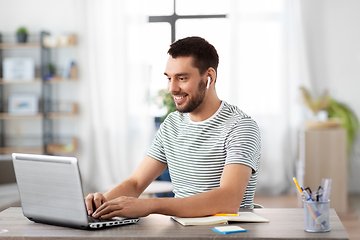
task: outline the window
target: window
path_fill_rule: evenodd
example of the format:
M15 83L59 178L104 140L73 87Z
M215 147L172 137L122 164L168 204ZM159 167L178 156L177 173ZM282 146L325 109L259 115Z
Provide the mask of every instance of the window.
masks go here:
M238 40L235 55L235 59L238 70L236 70L238 83L236 88L238 92L236 101L240 108L245 109L251 115L275 115L281 111L282 102L283 70L283 57L284 53L283 44L283 18L284 4L282 0L254 0L250 1L239 1L237 6L236 13L241 16L241 20L237 21L236 26L234 30L236 39Z
M225 14L213 14L219 9L225 9L221 12L226 13L226 4L230 1L214 1L196 0L192 1L184 0L173 1L165 0L157 0L153 1L148 1L147 12L149 15L149 22L146 34L148 38L148 62L150 74L150 96L151 100L155 99L159 90L168 88L163 74L168 56L166 55L169 45L177 39L189 36L199 36L203 37L216 46L218 46L212 40L218 39L219 46L224 44L220 41L219 33L211 33L211 28L215 26L222 31L220 34L224 34L225 29L229 29L227 26ZM166 109L159 110L155 104L151 104L151 112L156 116L160 116L166 113ZM168 9L173 8L171 13ZM189 4L191 4L191 8L188 8ZM155 16L152 14L161 14Z
M149 23L147 27L148 53L148 62L150 74L150 95L151 99L157 96L158 90L167 88L167 82L163 75L167 59L166 53L172 41L189 36L202 36L217 48L220 58L218 72L217 91L220 98L238 106L250 114L272 114L281 111L283 67L283 51L282 47L283 35L283 20L284 4L283 0L241 0L237 1L225 0L178 0L174 1L164 0L149 0L147 9L149 17ZM152 110L154 116L161 116L165 110L159 111L153 103Z

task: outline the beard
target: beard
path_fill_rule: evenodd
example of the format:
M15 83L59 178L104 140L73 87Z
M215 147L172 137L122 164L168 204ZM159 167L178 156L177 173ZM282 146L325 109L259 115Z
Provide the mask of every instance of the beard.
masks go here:
M188 95L189 97L188 102L184 104L180 105L178 105L175 103L176 110L182 113L189 113L195 110L203 101L205 96L206 90L206 86L205 82L201 81L199 82L197 93L192 96Z

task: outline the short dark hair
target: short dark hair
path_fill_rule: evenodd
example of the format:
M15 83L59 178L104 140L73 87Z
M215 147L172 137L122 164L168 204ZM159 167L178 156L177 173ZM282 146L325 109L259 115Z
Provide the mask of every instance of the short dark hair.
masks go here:
M183 57L187 57L192 56L194 59L193 63L194 67L198 68L201 75L205 73L206 70L210 67L214 68L217 73L217 69L219 62L219 57L216 50L214 46L204 39L200 37L188 37L176 41L170 45L170 50L169 48L168 53L172 58Z

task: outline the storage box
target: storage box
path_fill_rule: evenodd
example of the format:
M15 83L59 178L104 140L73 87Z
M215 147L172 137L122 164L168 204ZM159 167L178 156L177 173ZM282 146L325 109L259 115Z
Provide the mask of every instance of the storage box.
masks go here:
M3 81L6 82L16 81L20 80L27 81L32 81L35 77L35 64L33 59L29 58L5 58L3 62Z

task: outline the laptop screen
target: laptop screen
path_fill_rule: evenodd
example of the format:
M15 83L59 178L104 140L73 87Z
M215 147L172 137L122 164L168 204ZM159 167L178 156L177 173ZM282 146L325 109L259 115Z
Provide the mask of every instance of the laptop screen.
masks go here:
M66 157L26 154L21 154L13 153L13 161L23 212L25 216L34 221L54 223L79 226L82 225L87 226L88 222L81 182L77 159L73 157Z

